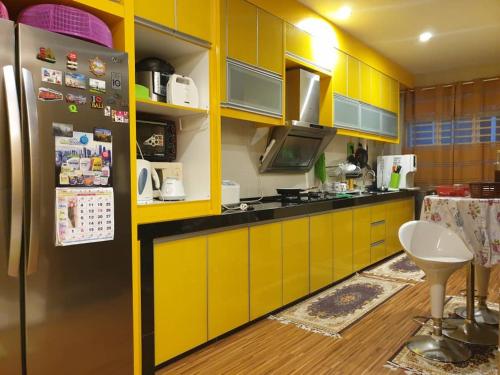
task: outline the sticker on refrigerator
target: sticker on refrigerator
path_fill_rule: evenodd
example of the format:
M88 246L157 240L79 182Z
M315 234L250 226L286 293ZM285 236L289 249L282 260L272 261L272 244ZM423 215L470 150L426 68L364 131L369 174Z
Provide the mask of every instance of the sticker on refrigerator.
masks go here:
M53 135L56 137L73 137L73 124L57 123L54 122L52 125L53 129Z
M50 48L40 47L37 56L36 56L38 60L44 61L50 63L55 63L56 61L55 55L54 54Z
M122 78L121 73L117 72L111 72L111 83L112 89L119 90L121 90L122 86Z
M101 93L105 93L106 91L106 81L102 80L95 79L93 78L89 78L89 86L90 92Z
M67 55L67 69L72 70L77 70L78 68L78 64L77 57L78 59L76 52L69 52Z
M69 93L65 96L67 104L68 103L79 105L84 105L87 103L87 99L85 95L77 95L70 93Z
M40 87L38 93L38 100L43 101L49 102L58 101L62 101L63 99L63 95L61 92L47 88L43 87Z
M65 86L81 89L86 89L86 77L84 74L78 73L66 73L65 76Z
M103 100L101 96L92 95L91 98L91 108L96 109L103 109L104 107L104 105Z
M58 70L49 69L49 68L42 67L41 70L41 78L42 82L44 82L58 85L62 85L62 72Z
M101 77L99 76L104 76L106 72L106 64L99 57L95 57L95 58L89 60L89 70L96 76Z
M121 123L128 123L128 112L126 111L122 111L112 110L112 118L114 122Z
M105 106L104 109L104 116L106 117L110 117L111 115L111 107L109 106Z
M114 196L112 188L100 188L96 189L76 188L56 188L56 195L55 211L56 223L56 246L67 246L94 242L109 241L114 239Z
M68 104L68 108L69 112L74 113L78 113L78 106L74 104L70 104L69 106Z
M107 133L103 128L101 132L88 133L73 131L72 137L60 136L55 136L55 155L56 187L105 187L112 186L112 137L111 132ZM55 128L61 128L61 126L53 124L55 134ZM63 128L57 132L62 132ZM98 133L98 137L94 136Z
M110 143L112 142L112 135L111 130L103 128L94 128L94 140L101 142Z

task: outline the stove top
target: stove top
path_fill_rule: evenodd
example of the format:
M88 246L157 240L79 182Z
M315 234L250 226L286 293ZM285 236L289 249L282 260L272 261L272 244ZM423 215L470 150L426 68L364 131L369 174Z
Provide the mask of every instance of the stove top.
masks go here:
M339 196L335 193L325 192L299 192L301 193L293 194L279 195L277 196L264 198L266 202L278 202L285 206L289 205L318 202L331 200L342 199L349 199L345 196Z

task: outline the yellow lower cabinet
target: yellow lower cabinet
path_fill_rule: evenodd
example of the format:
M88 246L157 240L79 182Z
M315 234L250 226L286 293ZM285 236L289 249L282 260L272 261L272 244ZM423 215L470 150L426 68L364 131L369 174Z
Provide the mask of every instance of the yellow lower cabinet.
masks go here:
M371 236L371 212L370 207L363 207L361 208L357 208L353 210L353 270L357 271L370 265L371 256L370 252Z
M386 207L385 204L375 204L371 206L371 222L373 223L383 221L385 220L386 211Z
M386 203L386 251L387 255L391 255L401 250L402 248L399 240L398 233L401 222L400 218L402 217L401 211L403 206L402 201L398 201L394 202Z
M332 214L322 214L324 215L310 216L310 291L313 292L329 284L333 281L333 235Z
M334 281L338 280L352 273L353 269L353 217L352 210L345 210L341 211L333 212L333 242L334 252L333 269Z
M299 219L289 220L283 222L282 234L283 238L283 305L287 304L304 296L309 293L309 218L303 218Z
M217 233L208 236L208 340L212 339L237 327L249 321L248 260L248 228Z
M371 248L371 263L375 263L385 258L386 256L386 248L385 243L386 242L382 241L377 243L372 243Z
M371 243L373 243L385 240L386 236L386 225L385 221L378 221L380 222L372 223L371 226Z
M205 236L169 242L157 243L154 247L154 302L155 324L155 363L159 364L201 344L207 341L207 240Z
M414 219L415 215L414 208L414 198L410 198L403 201L403 212L404 218L403 216L404 222L415 220Z
M282 232L281 223L274 223L262 225L254 226L250 228L250 319L253 320L282 306Z

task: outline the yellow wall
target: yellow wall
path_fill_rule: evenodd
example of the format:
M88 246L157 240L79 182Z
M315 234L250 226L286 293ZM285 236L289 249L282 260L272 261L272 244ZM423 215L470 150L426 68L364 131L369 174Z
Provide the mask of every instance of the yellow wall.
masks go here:
M380 54L376 51L330 22L302 4L295 0L247 0L250 2L273 14L282 18L286 21L320 37L325 37L329 39L335 47L348 54L362 61L383 73L396 79L405 86L410 87L414 87L414 79L413 75L400 66Z

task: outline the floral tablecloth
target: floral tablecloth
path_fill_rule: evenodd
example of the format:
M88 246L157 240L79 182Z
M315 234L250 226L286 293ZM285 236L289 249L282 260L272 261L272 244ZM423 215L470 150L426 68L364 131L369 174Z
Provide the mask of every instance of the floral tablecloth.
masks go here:
M424 200L421 213L421 220L431 221L442 225L454 231L461 236L468 247L475 255L475 262L486 267L491 267L496 264L500 263L500 199L481 199L471 198L427 196Z

